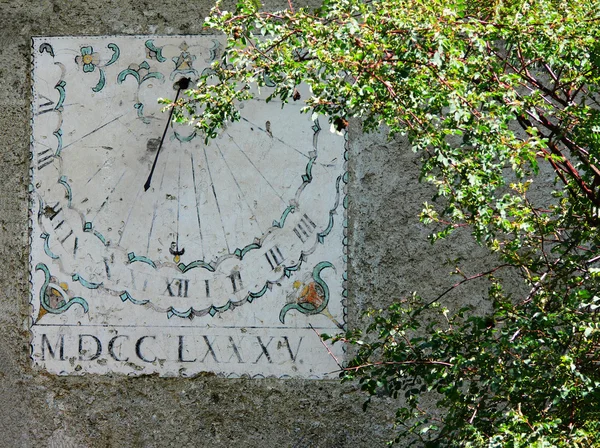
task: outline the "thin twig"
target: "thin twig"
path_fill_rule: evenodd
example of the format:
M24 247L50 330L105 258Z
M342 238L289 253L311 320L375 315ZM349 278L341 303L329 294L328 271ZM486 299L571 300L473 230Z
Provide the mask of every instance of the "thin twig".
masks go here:
M358 366L348 367L344 368L345 371L354 370L354 371L369 367L381 366L388 365L438 365L446 367L454 367L454 364L442 361L436 361L428 360L430 361L424 360L426 361L398 361L378 362L363 364Z
M597 256L586 261L585 264L591 264L597 261L600 261L600 255Z
M502 268L510 266L509 264L503 264L488 271L474 275L474 276L464 278L464 279L452 285L433 300L416 311L419 312L426 308L430 306L434 303L438 301L444 296L464 283L473 280L489 275Z
M310 328L316 333L319 338L320 341L325 348L329 354L334 360L340 369L340 370L344 370L344 369L336 357L331 351L330 349L325 343L318 332L312 325L313 324L309 324Z

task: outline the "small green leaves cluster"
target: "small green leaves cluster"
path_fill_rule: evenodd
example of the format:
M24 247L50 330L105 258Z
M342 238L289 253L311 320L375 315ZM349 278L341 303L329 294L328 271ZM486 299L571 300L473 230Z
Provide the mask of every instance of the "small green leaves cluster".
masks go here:
M339 338L358 347L358 353L343 372L343 380L359 379L362 389L373 395L384 393L396 398L402 403L396 414L399 432L395 442L411 441L414 446L563 446L596 446L600 424L600 383L597 352L600 342L600 323L594 313L600 306L600 296L590 296L589 289L580 289L560 298L541 294L526 303L505 296L496 280L492 279L490 297L495 311L482 317L468 307L452 313L438 302L428 303L416 295L393 305L387 310L372 313L373 322L366 330L365 339L358 331ZM597 290L600 285L600 276L593 274L587 285ZM435 401L439 412L431 412L431 401Z
M459 227L470 227L476 240L498 256L498 267L463 279L489 279L490 312L482 317L468 309L451 312L443 307L443 299L409 297L372 316L373 322L363 337L354 333L342 338L358 347L358 355L342 373L344 380L358 379L369 394L386 393L403 400L396 417L400 436L426 446L598 446L600 395L600 324L597 317L600 304L600 92L600 10L595 0L326 0L318 10L290 9L279 12L260 12L258 2L240 1L234 11L225 11L218 2L205 24L226 34L227 43L221 57L176 106L175 119L195 125L209 141L229 122L238 120L240 104L253 98L260 89L267 91L267 100L303 101L304 112L328 116L333 130L344 128L350 118L359 118L365 132L378 131L384 124L391 134L407 135L414 151L422 155L422 178L436 187L436 195L425 206L420 219L434 226L433 241L445 237ZM424 397L435 399L440 412L430 412L422 404ZM504 268L518 274L518 284L502 281ZM299 86L308 84L311 94L301 97Z

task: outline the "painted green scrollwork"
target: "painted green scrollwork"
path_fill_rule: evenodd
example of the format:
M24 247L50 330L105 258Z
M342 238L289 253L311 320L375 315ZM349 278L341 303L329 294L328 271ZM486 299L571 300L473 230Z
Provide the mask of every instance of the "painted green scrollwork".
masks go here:
M179 270L183 273L195 268L202 268L207 270L210 272L215 272L215 268L209 263L207 263L202 260L197 260L188 264L180 263L177 266Z
M101 91L104 86L105 86L106 80L104 72L101 68L100 70L99 68L100 78L96 86L91 89L95 92L97 92Z
M117 77L117 81L120 85L125 81L127 77L132 76L137 82L140 85L149 79L162 79L165 77L159 72L150 72L150 66L145 60L139 64L132 64L126 69L120 72Z
M247 302L250 303L255 299L262 297L266 292L272 290L273 286L272 282L267 281L263 286L261 290L253 292L248 292L247 296L239 301L228 300L226 304L222 306L218 306L212 305L206 309L200 310L195 309L192 307L184 311L180 311L173 307L168 307L167 316L169 319L175 316L181 318L194 319L192 318L208 315L213 317L219 313L235 309L237 307L242 305Z
M306 255L303 253L300 257L299 261L295 264L290 266L285 266L283 270L283 273L286 278L290 278L295 272L299 271L302 265L306 260Z
M143 109L144 111L144 104L139 102L135 104L134 103L134 107L137 111L137 115L140 120L145 124L150 124L150 120L144 116Z
M153 39L150 39L145 42L146 52L146 57L149 59L155 59L159 62L164 62L167 60L162 54L162 47L155 47Z
M85 313L89 312L89 307L87 301L80 297L69 297L68 290L68 285L61 283L59 284L56 278L52 277L47 266L42 263L38 263L35 268L36 272L41 270L45 277L43 285L41 286L39 296L41 307L40 313L38 319L45 313L57 314L61 314L65 312L75 305L80 305Z
M145 60L138 64L132 64L127 68L121 71L117 76L117 84L123 84L129 77L133 77L137 81L138 89L141 88L142 84L151 79L155 79L161 81L165 78L162 73L155 71L151 71L151 65ZM139 92L136 95L136 101L133 106L137 113L137 117L145 124L150 124L150 120L144 113L144 104L140 101Z
M274 220L272 224L273 227L283 228L284 225L287 217L289 214L294 212L296 207L292 205L289 205L284 211L279 221Z
M276 87L276 83L271 79L267 73L264 73L263 76L263 80L266 86L271 87Z
M216 60L219 55L219 54L222 49L222 45L218 40L214 39L212 39L213 45L213 47L209 49L209 57L204 61L207 62L212 62Z
M54 133L53 131L53 135L57 140L57 147L55 153L56 156L60 156L61 153L63 148L62 129L58 128Z
M319 122L318 118L314 120L312 128L313 132L313 146L316 150L318 143L318 138L319 134L322 129Z
M217 73L214 69L208 67L204 69L203 70L201 73L202 76L208 76L213 75Z
M86 280L78 274L76 273L72 275L72 280L80 282L83 286L89 289L98 289L101 285L102 287L102 283L96 283L90 282Z
M42 53L46 52L52 56L53 58L54 56L54 51L52 46L48 43L42 43L39 48L39 52Z
M329 217L328 226L321 232L317 233L317 239L319 243L323 244L326 236L328 236L333 228L334 222L334 216L339 205L340 189L340 182L343 176L339 176L336 181L336 202L332 208L329 212Z
M106 64L106 66L112 65L114 63L119 59L120 55L120 51L119 47L115 44L111 43L106 46L113 51L113 54L111 58Z
M155 269L157 268L156 264L151 260L148 258L144 256L136 256L134 252L130 252L129 254L128 252L128 259L130 263L139 262L141 262L147 264Z
M128 291L124 291L124 292L119 295L119 296L123 302L129 301L136 305L144 305L150 302L147 300L137 300L132 297Z
M53 253L50 249L49 245L49 241L50 235L45 232L40 235L40 238L44 239L44 251L46 255L52 259L59 259L59 256Z
M56 110L62 110L62 106L63 106L66 95L65 89L66 83L64 80L60 80L55 86L54 88L58 91L59 95L59 99L57 103L54 108Z
M109 246L109 243L103 235L104 234L102 234L96 230L93 230L93 234L101 241L104 246Z
M72 202L72 190L70 185L69 185L67 176L64 175L59 178L58 183L62 185L65 189L65 196L67 199L68 203L68 207L71 208Z
M184 142L188 142L192 141L197 135L197 131L193 131L190 135L186 136L181 135L181 134L176 131L174 131L174 138L183 143Z
M306 183L310 183L312 180L312 168L314 163L316 159L316 154L313 153L315 152L310 152L311 157L308 162L306 168L306 173L302 175L302 181Z
M235 249L234 254L236 256L240 259L244 259L243 258L248 252L252 250L261 248L261 244L260 243L256 241L252 243L240 249L240 248Z

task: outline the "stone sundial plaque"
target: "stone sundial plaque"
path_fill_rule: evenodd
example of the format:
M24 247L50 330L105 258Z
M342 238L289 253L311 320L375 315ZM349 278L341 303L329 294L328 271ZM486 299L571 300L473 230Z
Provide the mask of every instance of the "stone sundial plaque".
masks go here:
M30 324L33 364L55 374L99 373L191 375L206 371L226 376L327 378L339 369L335 359L343 360L343 348L336 343L329 354L317 334L338 332L345 327L345 222L346 144L344 137L331 133L326 119L298 113L302 105L292 101L282 109L280 101L266 103L267 89L243 107L241 121L230 125L208 145L192 126L169 124L169 112L162 112L158 97L175 98L182 79L196 80L221 53L223 43L211 36L107 36L99 37L40 37L33 40L32 168L31 173L31 315ZM155 160L156 164L149 184L149 175Z

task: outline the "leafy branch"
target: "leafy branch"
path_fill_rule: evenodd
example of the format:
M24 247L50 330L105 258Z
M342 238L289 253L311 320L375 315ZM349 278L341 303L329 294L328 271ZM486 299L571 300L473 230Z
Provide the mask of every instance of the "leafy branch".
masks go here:
M315 12L294 7L278 12L261 12L257 3L240 1L234 11L225 11L218 2L205 24L226 34L227 44L221 59L200 80L187 99L174 105L176 120L193 124L209 141L230 121L239 120L238 104L252 99L258 90L268 91L268 100L303 101L304 112L327 116L334 132L346 126L350 117L360 119L364 132L378 131L385 125L390 135L406 134L413 150L422 155L421 179L435 186L436 195L425 205L420 220L433 226L432 242L448 237L456 228L469 228L476 240L496 257L497 265L469 277L458 266L453 273L463 276L433 300L414 295L396 300L388 309L371 313L364 333L354 331L337 338L357 347L356 356L342 372L342 380L358 380L365 392L374 395L385 393L400 399L396 416L399 438L424 446L589 446L597 444L600 427L600 321L600 254L600 31L597 4L588 0L433 0L328 0ZM444 307L448 293L471 281L487 282L489 310ZM426 397L434 396L439 415L423 406ZM298 89L304 83L311 92L301 99Z

